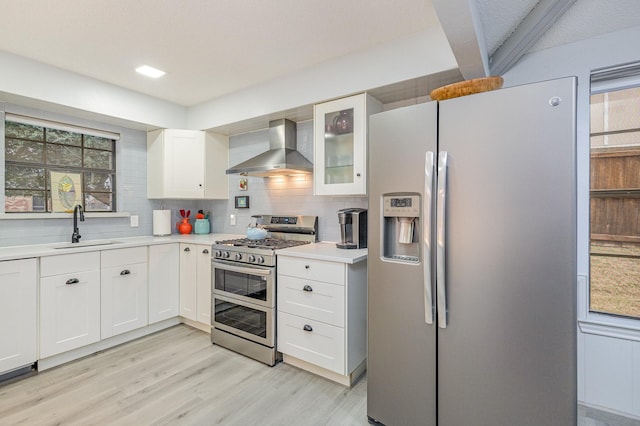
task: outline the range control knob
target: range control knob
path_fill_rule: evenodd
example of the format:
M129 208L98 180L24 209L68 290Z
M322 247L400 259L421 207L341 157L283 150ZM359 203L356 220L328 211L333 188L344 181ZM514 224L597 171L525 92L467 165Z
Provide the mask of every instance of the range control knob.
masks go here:
M242 259L242 254L240 253L236 253L235 256L235 260L238 261Z
M228 251L224 251L222 254L222 257L225 258L229 258L230 256L230 255Z
M258 256L257 259L257 263L262 264L266 261L264 259L262 256Z
M217 258L221 257L222 254L221 250L216 250L215 253L215 257Z
M254 263L256 259L254 255L253 256L252 254L248 256L248 262L253 263Z

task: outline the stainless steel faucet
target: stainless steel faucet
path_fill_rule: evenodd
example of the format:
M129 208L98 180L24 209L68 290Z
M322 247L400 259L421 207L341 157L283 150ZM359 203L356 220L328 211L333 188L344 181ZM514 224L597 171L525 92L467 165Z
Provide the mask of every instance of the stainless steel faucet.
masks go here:
M78 223L78 213L79 215L80 221L85 221L83 209L81 205L77 205L74 207L73 220L73 226L72 243L78 243L81 237L79 233Z

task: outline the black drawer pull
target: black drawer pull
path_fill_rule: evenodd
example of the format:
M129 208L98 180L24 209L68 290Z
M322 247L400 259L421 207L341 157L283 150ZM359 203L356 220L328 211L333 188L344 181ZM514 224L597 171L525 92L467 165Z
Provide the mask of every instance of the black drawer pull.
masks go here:
M189 246L188 248L187 246L184 250L185 252L189 252L190 250Z
M305 269L309 269L311 267L309 265L305 265Z
M204 254L209 254L209 250L207 249L205 249L201 252Z
M311 286L310 285L306 285L303 287L303 291L308 292L312 292L313 290Z
M305 324L303 328L303 330L308 332L312 332L313 330L311 326L307 324Z
M126 270L126 269L122 271L121 270L120 275L122 275L122 276L131 274L130 270Z
M80 282L79 279L75 278L72 278L66 281L66 285L76 284Z

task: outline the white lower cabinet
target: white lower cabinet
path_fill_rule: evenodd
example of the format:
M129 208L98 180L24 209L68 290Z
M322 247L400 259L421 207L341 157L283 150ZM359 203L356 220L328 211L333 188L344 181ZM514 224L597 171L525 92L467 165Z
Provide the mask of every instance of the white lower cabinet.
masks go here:
M364 370L366 358L366 260L354 264L303 258L278 254L277 335L277 346L279 351L283 353L285 362L304 368L349 386Z
M208 330L211 324L211 245L180 243L180 316L199 324L201 329Z
M101 251L101 338L104 339L148 325L148 300L147 247L135 247L122 249Z
M37 258L0 262L0 374L8 372L34 363L37 359Z
M202 324L211 325L211 302L212 296L211 281L211 249L209 245L197 245L197 252L196 279L196 320Z
M196 251L198 247L194 244L190 244L180 243L180 278L179 282L180 304L180 316L193 321L197 320L196 310L197 296L196 278L197 256Z
M40 358L44 358L96 342L100 340L100 251L44 257L40 259Z
M179 282L179 273L180 269L179 260L179 243L173 243L171 244L153 245L149 246L148 259L149 283L148 287L149 295L149 302L148 307L149 311L148 320L149 324L151 324L167 319L179 316L179 295L180 291Z

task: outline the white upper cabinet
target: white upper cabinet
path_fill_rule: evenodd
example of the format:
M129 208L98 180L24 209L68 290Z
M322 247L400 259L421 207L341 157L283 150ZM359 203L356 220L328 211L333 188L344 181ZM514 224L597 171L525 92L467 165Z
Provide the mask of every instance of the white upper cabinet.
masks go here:
M225 172L228 165L228 137L216 133L200 131L167 129L149 131L147 139L147 197L154 199L228 199L228 177Z
M314 105L314 189L315 195L367 195L367 141L368 115L382 111L382 104L367 93L362 94Z

